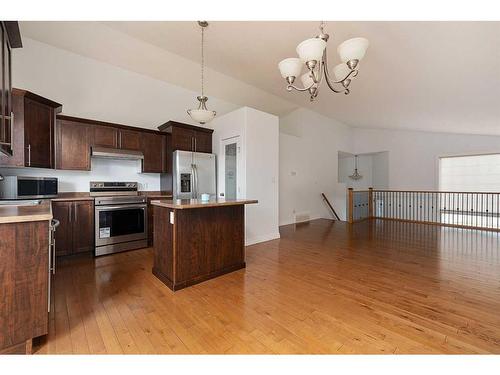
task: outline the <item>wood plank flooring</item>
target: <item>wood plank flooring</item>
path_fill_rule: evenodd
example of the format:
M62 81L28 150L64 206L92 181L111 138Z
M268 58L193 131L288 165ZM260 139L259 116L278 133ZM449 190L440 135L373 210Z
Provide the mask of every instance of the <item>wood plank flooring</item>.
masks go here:
M500 353L500 235L493 233L379 220L352 225L326 220L316 220L308 224L281 227L281 239L247 247L247 268L174 293L152 275L152 250L146 249L97 258L80 259L59 264L54 285L49 334L34 347L35 353L166 353Z

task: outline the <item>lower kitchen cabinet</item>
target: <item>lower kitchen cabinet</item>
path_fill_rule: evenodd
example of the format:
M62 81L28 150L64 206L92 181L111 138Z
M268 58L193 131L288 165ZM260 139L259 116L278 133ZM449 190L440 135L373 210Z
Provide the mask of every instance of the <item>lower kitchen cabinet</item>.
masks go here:
M0 353L16 353L17 351L7 349L19 346L24 346L29 339L48 334L48 317L49 283L48 279L49 253L49 221L35 221L33 222L25 222L0 224L0 349Z
M148 198L147 201L147 211L148 231L148 246L153 246L154 232L154 206L151 204L152 198Z
M64 256L88 252L92 252L94 248L94 204L92 200L80 200L76 201L52 201L52 210L54 218L61 222L55 233L56 251L56 256Z

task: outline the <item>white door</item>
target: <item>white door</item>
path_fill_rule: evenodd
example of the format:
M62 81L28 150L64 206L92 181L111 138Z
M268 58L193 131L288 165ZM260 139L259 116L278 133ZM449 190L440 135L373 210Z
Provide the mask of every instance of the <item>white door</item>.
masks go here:
M242 173L241 162L242 162L241 155L240 137L236 136L228 139L221 140L220 149L220 172L221 174L219 196L228 199L237 199L241 198L241 185L242 177L240 174Z

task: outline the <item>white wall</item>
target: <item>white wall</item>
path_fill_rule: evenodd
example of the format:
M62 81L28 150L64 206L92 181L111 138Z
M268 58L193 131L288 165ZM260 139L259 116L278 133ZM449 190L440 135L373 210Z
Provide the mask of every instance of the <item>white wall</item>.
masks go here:
M280 225L288 224L308 218L313 219L324 217L329 218L333 217L321 197L321 193L324 192L341 218L345 220L345 207L346 185L338 182L338 151L351 151L351 129L346 125L306 109L300 108L281 118L280 119L280 190L279 199L280 203L279 216Z
M246 197L258 199L259 203L255 205L249 205L246 210L247 218L246 237L249 244L274 239L280 237L279 230L279 117L251 108L245 107L247 118L245 139L246 147Z
M389 153L384 151L385 152L379 152L372 154L373 162L373 168L372 187L376 189L389 189Z
M118 160L98 159L92 158L92 171L64 171L48 169L32 168L0 168L0 174L5 175L31 176L58 177L58 187L60 192L89 192L89 181L137 181L139 184L139 190L148 191L160 191L160 181L157 174L151 173L140 173L140 161L128 160Z
M27 38L23 38L23 48L14 50L13 55L13 81L14 87L26 89L63 104L63 113L68 115L119 123L127 125L153 129L169 120L174 120L189 123L193 122L185 111L189 108L196 107L198 103L196 97L199 93L159 80L92 59ZM221 114L234 110L240 106L210 96L208 106Z
M500 152L500 136L489 136L433 133L427 132L353 128L353 149L355 153L365 153L383 151L388 151L388 185L389 189L414 190L439 190L438 179L439 156L475 154Z
M217 118L211 123L214 129L213 140L213 150L219 156L223 153L221 146L221 140L237 136L240 138L242 162L237 174L237 183L240 188L239 198L258 199L258 204L246 206L246 223L245 228L247 245L279 238L279 186L278 182L279 174L279 120L276 116L247 107L244 107ZM218 157L218 195L223 189L223 158Z

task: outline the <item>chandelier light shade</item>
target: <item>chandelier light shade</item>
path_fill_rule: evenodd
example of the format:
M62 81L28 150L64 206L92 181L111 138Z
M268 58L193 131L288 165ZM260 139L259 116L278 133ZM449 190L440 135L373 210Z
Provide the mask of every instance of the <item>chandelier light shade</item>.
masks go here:
M362 60L365 55L367 49L369 45L369 41L365 38L359 37L357 38L353 38L345 41L337 47L337 51L339 55L342 62L346 63L351 60L358 60L358 61Z
M288 58L283 60L279 63L279 67L281 74L283 78L292 77L296 77L300 75L302 68L302 63L300 59L298 58Z
M297 46L296 51L300 58L302 62L306 63L310 61L320 61L324 51L326 47L326 42L319 38L312 38L306 40L302 42Z
M207 26L208 28L208 22L204 21L198 21L198 23L201 28L201 95L197 97L199 103L197 109L188 109L187 112L193 120L201 124L205 124L209 122L216 116L216 112L207 109L206 103L209 99L204 94L204 31Z
M305 88L313 84L314 83L311 77L309 71L301 76L301 81Z
M333 70L336 80L341 80L349 74L350 70L350 69L346 63L341 63L337 65L336 65Z
M327 56L327 43L330 36L324 32L324 22L320 23L320 33L314 38L306 39L297 46L296 51L300 58L288 58L281 61L278 65L281 75L287 82L287 91L295 90L301 92L308 91L311 102L316 98L319 92L319 87L324 80L330 89L336 93L343 93L347 95L350 91L349 87L353 78L357 76L359 63L365 56L369 43L366 38L359 37L350 39L345 41L338 46L337 51L342 62L333 68L334 77L331 77L328 69ZM303 87L294 86L297 77L300 77ZM306 69L306 74L301 74L304 68Z

